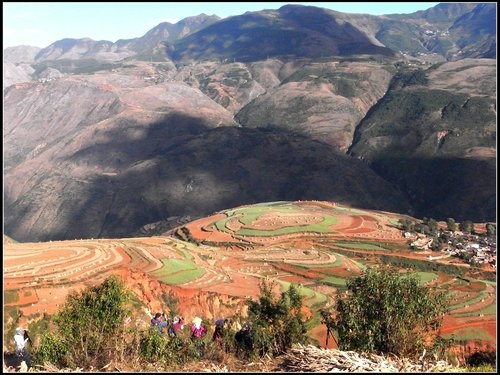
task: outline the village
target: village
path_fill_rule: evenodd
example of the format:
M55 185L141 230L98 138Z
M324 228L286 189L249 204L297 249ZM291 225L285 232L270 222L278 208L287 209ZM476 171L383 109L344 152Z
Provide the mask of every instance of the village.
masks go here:
M496 236L485 233L470 233L459 231L441 230L433 237L427 234L404 232L404 237L413 239L413 242L409 243L411 248L417 250L429 250L438 251L444 255L439 256L429 256L429 260L433 260L451 256L460 258L465 262L473 266L478 266L489 265L496 270Z

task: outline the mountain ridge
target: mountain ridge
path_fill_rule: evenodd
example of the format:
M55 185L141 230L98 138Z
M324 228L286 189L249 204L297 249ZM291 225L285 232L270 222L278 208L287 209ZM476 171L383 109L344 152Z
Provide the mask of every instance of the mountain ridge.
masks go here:
M273 11L251 12L217 21L214 16L195 17L175 25L163 24L144 35L144 49L126 48L137 39L122 41L122 49L114 50L104 41L97 46L87 39L87 47L78 51L78 41L68 39L58 47L60 58L29 63L3 62L9 74L19 69L13 84L4 78L4 166L7 233L22 240L126 235L145 225L173 216L201 216L214 210L247 202L299 198L330 199L443 219L451 216L458 220L493 221L495 203L496 101L495 60L463 58L452 62L432 53L410 56L402 52L389 55L367 53L377 46L374 30L394 26L394 43L410 32L419 33L418 51L429 41L443 37L442 29L425 28L419 15L413 13L402 30L401 15L379 16L344 14L314 7L290 5ZM225 42L265 32L270 24L277 40L293 31L297 36L292 55L285 45L264 42L276 56L244 62L235 60L240 47L218 44L208 60L186 62L170 60L169 49L188 58L200 53L200 41L184 49L185 40L220 36L214 30L226 30ZM434 16L445 29L459 21L464 35L475 35L489 29L477 24L480 14L492 14L491 6L443 5L434 10ZM320 57L323 43L335 37L334 31L343 31L334 48L342 55ZM100 60L92 57L110 53L128 55L122 60ZM329 26L324 40L317 30ZM360 51L356 41L362 41L368 49ZM171 41L162 40L165 31L170 31ZM477 203L473 197L480 192L482 199ZM355 25L368 21L362 29ZM441 48L444 54L453 49ZM470 43L468 53L476 47Z
M343 13L327 9L304 5L290 4L275 10L266 10L250 12L222 19L215 15L209 16L202 14L186 18L174 24L164 22L156 26L141 37L113 42L104 40L94 41L88 38L73 39L73 47L80 43L90 43L91 49L100 50L104 59L117 60L138 55L151 50L161 42L174 45L174 50L178 50L181 45L177 44L182 38L201 31L208 27L229 22L233 24L244 23L246 19L260 15L273 18L277 16L291 16L298 11L303 15L312 11L316 19L322 14L326 15L325 22L339 22L349 26L352 32L361 32L373 46L369 53L385 53L386 42L390 43L393 50L416 56L417 52L438 53L450 59L469 57L494 57L490 55L481 55L476 52L462 52L460 57L454 53L464 47L464 42L481 45L487 44L488 53L492 53L491 47L495 32L494 26L483 27L485 17L496 18L494 5L489 3L441 3L432 8L408 14L391 14L380 16L363 14ZM403 18L414 30L401 31L396 39L382 33L388 23L401 22ZM62 43L63 39L41 49L36 56L37 61L47 60L57 45ZM441 43L441 50L434 48L427 50L425 46L431 38ZM414 50L405 50L405 46L409 47L408 41L412 38L418 40ZM474 35L481 35L486 39L474 41ZM432 29L432 21L436 24L437 34ZM458 26L465 22L469 24L465 28ZM448 27L453 35L445 35ZM234 53L223 58L237 57ZM90 46L79 46L84 50ZM442 47L445 40L448 47ZM167 52L173 46L166 46ZM118 50L122 55L116 54L114 50ZM360 53L359 49L350 53ZM300 24L305 20L298 19ZM323 54L329 53L327 48ZM276 22L281 23L278 17ZM64 58L60 55L55 58ZM419 19L425 20L423 24ZM313 36L317 41L321 40Z

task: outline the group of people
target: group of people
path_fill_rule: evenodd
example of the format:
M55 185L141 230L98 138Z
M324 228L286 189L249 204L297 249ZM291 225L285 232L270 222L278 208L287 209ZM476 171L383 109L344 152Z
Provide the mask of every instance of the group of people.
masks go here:
M171 325L167 316L163 313L158 312L151 320L151 327L156 327L161 335L167 331L170 337L176 337L179 331L183 329L185 324L185 319L181 316L175 316ZM237 345L246 347L248 349L252 344L253 340L251 326L246 322L243 326L238 326L235 338ZM190 336L192 341L198 341L207 335L207 329L203 323L201 318L196 317L192 320L192 324L190 330ZM212 341L217 342L222 345L226 325L229 323L229 319L222 318L215 321L215 329L212 337Z
M168 317L163 313L157 312L151 320L151 326L157 328L160 334L167 333L171 337L177 336L178 332L182 330L184 327L185 322L183 316L175 316L171 324L170 323Z

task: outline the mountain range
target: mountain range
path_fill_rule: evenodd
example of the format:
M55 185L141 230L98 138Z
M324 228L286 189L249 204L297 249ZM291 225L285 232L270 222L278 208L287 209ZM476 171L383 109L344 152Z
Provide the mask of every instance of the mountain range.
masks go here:
M4 49L4 195L5 233L20 242L99 237L126 237L139 232L147 223L168 222L170 217L195 218L238 205L281 200L328 200L366 209L376 209L446 220L496 221L496 3L442 3L425 11L381 16L342 13L310 6L286 5L279 9L245 13L224 19L203 14L172 24L163 22L139 38L113 42L66 38L41 49L25 45Z

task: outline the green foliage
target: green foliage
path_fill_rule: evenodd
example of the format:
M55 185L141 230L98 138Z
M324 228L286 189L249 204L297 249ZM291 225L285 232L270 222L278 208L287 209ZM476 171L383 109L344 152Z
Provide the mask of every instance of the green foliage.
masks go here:
M448 218L446 222L447 226L447 229L452 232L455 232L456 230L456 223L454 219L452 218Z
M166 334L161 334L155 328L142 332L139 339L139 355L142 360L151 363L162 363L166 365L182 365L194 360L201 359L207 357L207 350L210 346L211 335L207 334L201 340L194 342L190 339L190 330L186 326L183 331L177 332L177 337L171 338Z
M496 224L492 223L487 223L486 226L486 233L488 237L491 237L496 235Z
M4 290L4 304L14 303L18 301L19 299L19 291L17 290Z
M459 224L459 228L462 232L467 233L474 233L474 226L473 222L469 220L465 220Z
M421 286L418 276L414 274L400 274L395 271L385 270L378 271L368 268L365 274L351 278L347 282L348 294L337 298L336 305L335 329L338 330L340 350L360 350L374 352L392 353L404 356L411 356L418 355L424 346L424 341L430 333L435 333L442 323L442 315L448 311L448 301L445 293Z
M170 313L171 317L173 317L179 314L179 298L176 294L171 291L169 291L169 292L162 295L162 297L163 301L168 308Z
M433 235L437 235L438 233L438 224L436 220L432 218L431 218L428 220L429 234Z
M406 231L413 231L414 229L415 221L407 218L403 218L399 220L400 228L401 230Z
M294 343L306 343L307 339L306 332L305 319L302 313L302 298L297 287L292 284L287 291L281 293L279 298L275 297L272 290L277 284L263 281L260 286L261 295L258 301L248 301L249 313L249 321L254 333L254 349L258 351L260 355L268 354L277 355L287 351Z
M396 267L403 268L409 268L421 271L440 271L451 275L458 276L462 276L466 273L466 269L464 267L452 264L438 263L421 259L407 258L402 257L398 256L382 255L380 257L381 262L385 264L389 264ZM487 277L487 274L483 275Z
M165 335L160 334L156 328L152 328L145 332L140 341L140 349L139 353L142 358L149 362L156 362L162 359L166 359L166 357L170 357L170 352L168 349L168 345L169 341Z
M68 343L48 332L41 335L39 348L33 352L33 358L34 362L42 364L50 363L53 364L57 364L63 367L74 367L75 363L72 359L71 352Z
M396 74L393 80L393 85L397 85L399 87L403 87L413 85L424 85L428 83L428 79L426 75L425 71L420 68L413 70L402 70Z
M110 360L116 352L116 348L120 343L124 320L127 314L125 303L129 300L129 296L122 283L117 276L110 276L100 285L89 288L80 292L73 292L69 294L61 310L54 316L53 321L57 329L57 334L53 337L48 337L40 346L38 350L47 359L51 357L52 348L65 347L64 353L69 352L69 359L65 359L62 364L59 357L55 358L57 365L76 364L80 366L93 366L104 364Z

